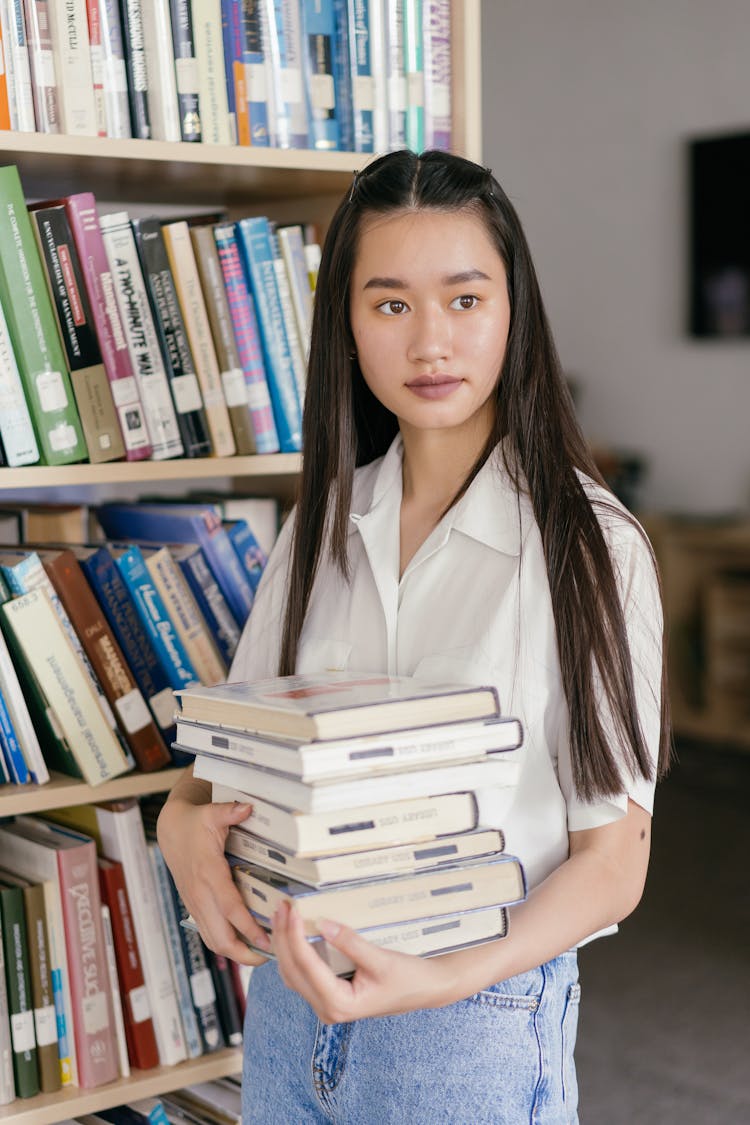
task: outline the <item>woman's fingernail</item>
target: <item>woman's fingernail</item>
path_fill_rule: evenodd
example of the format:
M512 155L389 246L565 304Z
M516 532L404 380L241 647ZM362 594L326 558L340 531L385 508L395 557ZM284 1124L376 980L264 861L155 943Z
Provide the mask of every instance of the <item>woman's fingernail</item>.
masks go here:
M271 944L269 936L262 932L253 942L253 944L262 949L267 951L271 949Z
M340 924L331 920L322 919L318 921L318 928L323 937L327 939L335 939L339 933L341 928Z

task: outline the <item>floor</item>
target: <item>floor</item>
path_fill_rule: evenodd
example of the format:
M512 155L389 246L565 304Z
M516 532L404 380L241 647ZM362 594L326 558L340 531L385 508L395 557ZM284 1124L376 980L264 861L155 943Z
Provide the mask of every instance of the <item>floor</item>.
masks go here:
M651 866L646 892L637 912L621 926L618 936L602 939L581 950L582 1001L577 1052L581 1125L746 1125L750 1117L750 755L727 754L708 747L680 746L678 762L657 792Z

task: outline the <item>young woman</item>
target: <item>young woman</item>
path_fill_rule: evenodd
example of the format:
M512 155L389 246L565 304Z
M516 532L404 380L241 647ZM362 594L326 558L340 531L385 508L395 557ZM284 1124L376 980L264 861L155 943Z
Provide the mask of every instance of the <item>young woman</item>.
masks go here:
M280 535L233 665L232 680L338 668L497 684L503 712L521 717L525 731L521 780L510 799L493 790L480 794L481 821L504 828L508 849L522 858L531 891L526 903L512 909L509 934L504 940L427 960L377 949L344 926L322 921L324 935L358 965L352 980L337 979L306 944L298 915L281 908L272 921L277 964L268 962L252 974L244 1043L243 1121L266 1125L317 1122L569 1123L578 1121L573 1053L579 996L575 948L628 915L640 900L648 862L653 784L669 759L659 585L649 547L640 529L604 487L573 415L523 231L509 201L489 171L456 156L402 151L377 159L356 178L332 220L319 273L304 419L304 465L297 508ZM184 898L210 947L252 964L244 938L268 948L233 886L222 853L227 827L247 816L247 807L210 805L205 785L187 777L174 788L160 820L160 842Z

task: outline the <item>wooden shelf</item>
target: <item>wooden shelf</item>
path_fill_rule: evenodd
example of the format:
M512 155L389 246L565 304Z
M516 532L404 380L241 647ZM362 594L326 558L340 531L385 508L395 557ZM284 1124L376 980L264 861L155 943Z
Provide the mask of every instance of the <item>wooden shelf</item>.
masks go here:
M43 1094L31 1099L17 1099L9 1105L0 1107L0 1121L7 1121L17 1125L51 1125L71 1117L95 1113L101 1110L139 1099L157 1096L190 1084L207 1081L240 1073L242 1060L241 1051L232 1049L223 1051L171 1067L159 1067L147 1071L133 1070L130 1077L90 1090L71 1088L51 1094Z
M267 454L251 456L196 458L163 461L113 462L102 464L77 464L65 466L45 466L35 465L17 468L0 468L0 490L73 486L90 486L115 483L136 484L174 480L216 479L222 477L243 478L258 478L292 477L299 473L301 462L300 454Z
M50 771L51 780L45 785L23 785L7 784L0 787L0 817L37 813L65 806L84 804L91 802L117 800L169 790L182 772L182 768L170 768L148 773L135 772L111 780L97 786L90 786L77 779Z

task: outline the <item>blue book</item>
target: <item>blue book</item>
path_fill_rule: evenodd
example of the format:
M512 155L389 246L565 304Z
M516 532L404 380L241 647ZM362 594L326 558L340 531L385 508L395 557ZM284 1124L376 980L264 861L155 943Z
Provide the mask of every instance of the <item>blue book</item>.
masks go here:
M173 717L175 708L171 684L149 640L147 633L118 568L106 547L73 546L72 549L96 597L126 659L135 680L151 711L168 747L172 744L176 731ZM187 759L180 755L179 765Z
M273 87L279 91L281 101L277 105L277 125L279 132L278 147L309 148L309 115L307 89L303 77L303 46L299 0L274 0L273 5L275 29L278 43L278 59L280 82Z
M351 77L353 134L354 150L358 152L374 152L374 93L370 31L370 0L348 0L348 34L349 68Z
M265 75L266 62L264 28L261 3L256 1L251 3L240 0L242 39L242 58L245 68L246 92L250 139L250 145L254 147L266 147L270 144L268 111Z
M244 518L233 520L223 520L223 525L246 572L254 592L256 591L266 564L267 558L248 523Z
M253 604L253 591L226 533L222 527L220 518L210 506L166 502L149 504L109 503L96 508L95 513L107 537L122 540L138 540L154 544L196 542L203 549L206 560L239 625L243 626Z
M0 752L8 770L10 780L17 784L27 784L30 780L30 774L17 738L16 732L2 692L0 689Z
M341 151L354 151L354 127L349 42L348 0L332 0L336 32L333 65L335 96L338 113Z
M170 550L188 585L204 618L219 651L228 667L231 663L239 642L241 631L205 559L202 549L196 544L170 545Z
M135 605L150 642L173 689L201 684L177 633L162 599L152 581L140 548L133 544L121 545L110 544L109 549Z
M222 33L224 62L225 80L231 139L233 144L238 144L236 94L234 72L234 66L235 58L239 58L240 21L241 21L240 0L221 0Z
M334 72L334 62L336 35L333 0L301 0L303 28L303 60L305 83L309 90L310 104L310 140L312 148L327 151L334 151L340 148L339 110L336 100Z
M235 227L242 261L255 301L265 367L280 446L282 452L295 452L301 450L301 409L295 379L291 353L285 327L282 305L278 290L274 262L275 258L270 226L267 218L261 216L240 220Z

